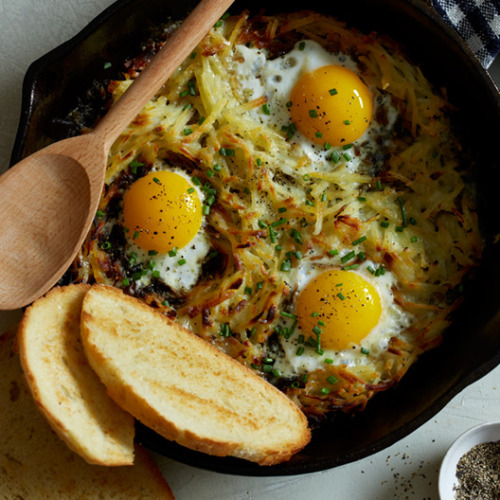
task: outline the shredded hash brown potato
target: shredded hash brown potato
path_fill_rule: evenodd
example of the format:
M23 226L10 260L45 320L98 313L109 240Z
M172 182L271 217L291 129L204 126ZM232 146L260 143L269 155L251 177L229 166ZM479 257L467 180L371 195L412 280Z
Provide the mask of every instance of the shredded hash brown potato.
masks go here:
M472 195L464 181L467 171L461 146L450 130L450 108L443 90L436 91L417 68L407 61L395 43L372 35L362 35L334 19L316 13L304 12L268 17L231 16L219 23L117 140L110 153L103 196L91 231L72 269L73 282L95 282L120 287L194 330L198 335L275 383L310 416L320 417L334 410L362 409L374 394L395 384L423 352L439 345L451 314L459 304L462 278L478 263L482 247ZM249 100L241 91L233 67L236 44L265 48L272 58L285 53L300 39L314 40L332 53L342 52L357 60L363 80L389 98L400 114L390 140L355 174L340 160L326 172L317 170L292 143L286 130L278 131L252 119L249 113L266 103L262 95ZM329 259L332 267L344 267L335 249L352 248L352 241L365 238L356 250L360 252L350 266L366 258L375 263L374 276L386 270L395 276L398 285L392 289L396 303L415 319L403 334L391 339L386 350L366 365L329 365L286 379L269 369L269 356L276 355L279 335L293 335L294 318L280 313L289 311L297 291L291 279L301 257L314 248L313 258ZM139 276L146 274L125 251L126 237L120 218L123 193L136 179L146 174L159 159L199 179L207 198L213 196L204 225L213 249L203 262L201 277L188 293L177 293L153 277L147 286L139 286ZM147 56L131 61L122 81L113 81L108 90L115 103L147 63ZM268 222L282 219L286 207L286 222L277 228L281 250L277 250Z

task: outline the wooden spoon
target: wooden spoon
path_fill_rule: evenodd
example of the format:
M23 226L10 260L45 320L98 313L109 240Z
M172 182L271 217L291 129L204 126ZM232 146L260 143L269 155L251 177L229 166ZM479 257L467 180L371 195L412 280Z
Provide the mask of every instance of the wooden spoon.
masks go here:
M143 72L132 84L91 133L64 140L40 150L17 164L0 177L0 310L16 309L25 306L41 296L59 280L73 260L88 232L96 212L102 192L108 155L111 146L120 134L196 46L234 0L202 0L178 29L174 33Z

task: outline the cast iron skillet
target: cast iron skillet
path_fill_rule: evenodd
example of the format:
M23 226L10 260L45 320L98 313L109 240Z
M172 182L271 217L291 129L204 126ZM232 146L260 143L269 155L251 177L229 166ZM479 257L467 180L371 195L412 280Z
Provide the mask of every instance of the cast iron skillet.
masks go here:
M326 2L309 0L306 7L332 14L366 32L375 31L391 35L406 46L407 52L436 86L446 86L450 100L460 109L460 126L465 137L480 158L475 180L478 186L481 219L486 247L483 263L477 275L467 284L464 301L441 347L423 356L410 370L397 387L375 396L365 411L350 417L342 416L316 430L310 445L287 463L265 468L237 459L211 457L177 446L138 424L136 439L155 451L190 465L221 472L248 475L292 475L326 469L351 462L379 451L409 434L437 413L453 396L496 366L500 360L500 259L499 244L494 242L495 235L500 234L500 224L497 209L500 174L499 155L497 151L500 126L500 98L495 86L457 34L442 22L422 0L350 0L346 2ZM148 39L152 30L169 18L182 19L195 1L175 2L161 0L119 0L73 39L33 63L26 76L23 92L23 111L12 157L12 163L53 141L78 132L67 116L95 84L118 75L124 60L139 53L141 42ZM237 0L231 11L250 9L255 12L264 7L268 13L303 8L304 4L291 5L290 0L253 0L247 3ZM82 106L84 119L93 120L96 111Z

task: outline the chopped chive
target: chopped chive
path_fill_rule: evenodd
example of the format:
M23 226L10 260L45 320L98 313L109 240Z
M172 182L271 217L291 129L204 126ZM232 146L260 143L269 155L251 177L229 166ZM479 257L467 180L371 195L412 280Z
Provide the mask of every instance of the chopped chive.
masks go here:
M331 375L325 379L331 384L334 384L338 382L338 378L337 380L333 375Z
M234 157L235 155L235 150L231 148L220 148L219 153L221 156Z
M260 290L263 289L263 281L259 282L256 285L256 290Z
M208 169L206 173L209 178L213 178L215 174L213 170L209 169Z
M275 248L277 252L278 250L278 252L282 250L282 246L280 245L276 245Z
M358 199L358 201L362 202L366 202L367 200L367 198L362 196L360 196L356 199Z
M214 171L218 172L222 170L222 166L219 164L214 164L213 168L214 170Z
M281 311L280 314L285 317L295 319L297 319L297 317L296 315L285 311Z
M337 295L338 298L343 301L344 299L345 301L345 297L340 291Z
M201 181L195 176L193 176L192 179L193 183L197 186L200 186L201 185Z
M380 180L377 180L375 184L377 190L381 191L383 190L383 186Z
M267 115L271 115L271 112L270 107L268 103L265 103L262 107L262 109L263 113Z
M371 274L375 274L375 270L372 266L368 266L367 269Z
M329 90L329 94L332 96L337 95L338 93L337 89L335 88L333 88Z
M261 158L257 158L256 163L258 166L262 166L262 162Z
M290 232L290 236L293 238L296 243L301 244L303 243L302 237L301 233L297 230L296 229L292 229Z
M320 320L318 320L318 326L323 327L325 326L325 322L324 322Z
M258 222L258 226L262 229L264 229L268 227L267 223L266 223L263 221L259 220Z
M342 155L343 157L346 161L349 161L353 158L347 153L345 153Z
M292 106L292 101L288 101L286 104L286 108L287 106L288 108Z
M304 174L303 176L303 180L305 181L309 181L311 178L310 174Z
M335 164L339 162L340 160L340 154L336 151L334 151L330 156L330 161L331 161Z
M210 211L210 206L205 204L204 206L203 204L202 210L202 214L205 215L209 215Z
M326 142L325 142L323 146L324 150L327 151L332 147L330 143Z
M157 271L153 271L152 276L155 278L159 278L160 276L160 272L156 270Z
M402 232L404 231L404 227L402 226L396 226L395 230L397 231L395 232Z
M320 132L316 132L315 135L317 138L322 138L322 133Z
M161 304L164 306L170 307L170 304L168 300L163 300Z
M342 269L346 271L358 269L356 268L359 268L359 264L351 264L353 265L346 266L345 265Z
M366 348L365 347L361 347L361 353L365 355L369 355L369 353L370 351Z
M139 231L135 231L133 237L133 239L137 239L138 238L140 234Z
M154 256L158 254L158 251L156 250L149 250L148 253L149 256Z
M153 182L158 183L156 184L161 184L161 182L157 177L153 177Z
M299 346L296 352L297 357L298 356L301 356L304 352L305 348L303 346Z
M223 21L222 20L218 20L214 25L215 28L218 28L222 26L223 25Z
M200 126L205 122L206 118L204 117L200 117L199 122L198 120L198 125Z
M315 326L314 328L313 326L312 332L317 335L320 335L322 333L322 329L317 326Z
M329 389L325 387L324 387L322 388L321 388L320 392L322 395L326 395L330 393L330 389Z
M187 263L187 260L185 259L180 259L178 262L179 265L183 265Z
M192 108L192 105L189 103L185 105L182 109L184 111L185 111Z
M122 281L123 286L129 286L130 284L130 280L128 278L124 278Z
M192 129L188 128L185 128L183 131L184 135L186 136L192 134Z
M319 312L314 312L309 315L313 318L314 318L319 316Z
M362 236L362 237L352 242L353 247L354 246L359 244L365 241L367 238L366 236Z
M384 228L388 228L390 224L388 221L381 221L380 223L380 227Z
M97 210L96 215L97 218L102 218L104 216L104 212L101 210Z
M309 113L309 117L313 118L317 118L318 116L317 110L313 109L310 109L308 113Z
M303 257L303 255L301 251L296 251L295 253L295 257L299 260L301 260Z
M418 237L417 236L414 236L411 238L411 242L414 243L418 241Z
M278 210L279 213L283 213L287 211L287 208L285 207L280 207Z
M305 41L301 41L298 46L299 50L302 51L305 49Z
M349 125L352 123L348 120L344 120L343 123L345 125Z
M417 222L415 218L414 217L410 217L409 220L410 224L415 225L417 224Z
M195 59L197 54L196 52L192 52L190 56L191 59Z
M339 251L337 249L333 249L328 252L330 256L335 256L339 254Z
M178 247L174 247L173 249L168 252L168 255L171 257L173 257L177 255Z
M284 218L279 219L279 220L272 223L271 224L272 227L275 227L284 224L288 222L288 219Z
M341 258L341 261L343 264L347 262L353 258L354 258L356 254L354 250L348 253Z
M179 95L181 96L179 97L186 97L188 95L188 91L186 90L182 91L181 91Z
M403 227L407 227L408 225L407 217L406 215L405 204L404 200L400 197L398 195L397 200L400 206L401 212L402 221Z
M324 361L325 364L333 364L334 360L330 358L325 358Z
M365 259L366 261L366 256L364 252L359 252L357 256L360 261L363 262Z
M309 206L314 207L314 202L310 200L306 200L305 203L305 204Z
M108 241L105 242L101 244L101 248L105 250L111 248L111 243Z
M252 288L248 286L246 286L245 289L245 294L250 295L252 294Z
M291 270L291 260L287 259L281 263L280 270L284 272L287 272Z
M272 243L274 243L276 242L276 238L278 234L273 228L274 227L269 227L269 236L271 240Z

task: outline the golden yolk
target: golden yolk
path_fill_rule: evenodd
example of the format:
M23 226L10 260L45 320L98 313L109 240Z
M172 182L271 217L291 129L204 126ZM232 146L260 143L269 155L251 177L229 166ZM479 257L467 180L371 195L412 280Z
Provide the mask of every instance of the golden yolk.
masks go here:
M320 144L328 143L333 146L338 146L350 144L361 136L368 126L371 120L373 110L371 93L366 86L355 73L344 67L335 65L331 65L318 68L314 71L301 76L292 90L290 111L292 121L303 135L311 141Z
M307 337L321 330L320 337L320 344L323 349L341 350L348 348L353 344L357 344L369 334L379 321L382 309L380 296L373 285L356 273L351 271L332 270L319 275L308 283L299 296L296 303L296 311L303 334Z
M166 171L159 171L150 173L134 182L125 194L123 210L124 224L128 231L129 236L138 246L147 251L154 250L160 253L165 253L176 247L180 249L187 245L199 231L202 220L202 211L201 202L197 192L187 179L177 173Z

